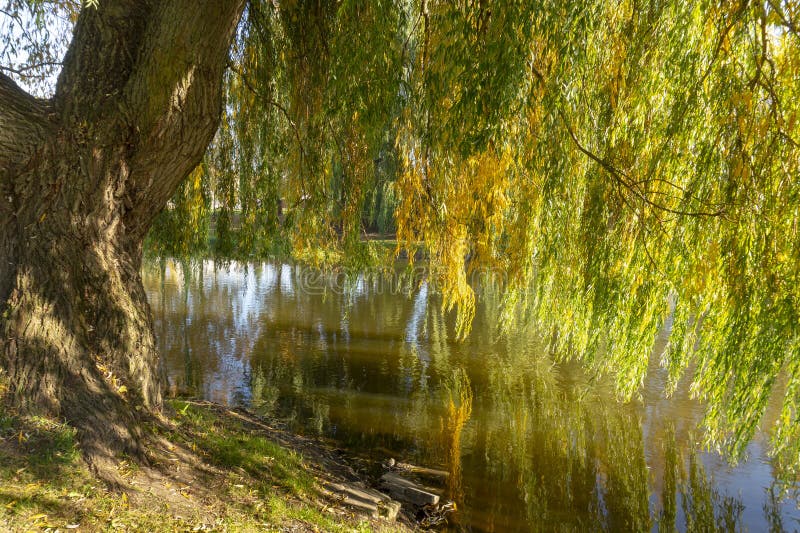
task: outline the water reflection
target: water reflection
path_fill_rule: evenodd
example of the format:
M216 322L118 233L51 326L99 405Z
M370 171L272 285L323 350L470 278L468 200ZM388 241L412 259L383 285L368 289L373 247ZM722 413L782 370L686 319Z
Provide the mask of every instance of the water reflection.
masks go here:
M672 400L663 399L664 378L656 366L651 369L641 401L620 405L608 384L585 374L579 365L554 365L542 352L535 329L523 328L504 340L495 338L496 306L490 294L484 294L469 340L458 345L447 338L451 327L438 311L438 302L419 279L409 279L410 298L398 293L402 288L368 275L342 282L288 264L199 263L191 266L168 261L145 267L144 280L153 309L166 372L175 391L198 394L215 401L248 405L268 415L285 418L301 430L335 438L343 446L380 460L388 456L450 471L447 489L459 506L450 528L469 531L551 531L796 530L800 525L796 499L780 497L772 487L773 471L763 452L763 439L750 446L751 460L733 469L713 454L697 453L696 430L701 410L680 390Z

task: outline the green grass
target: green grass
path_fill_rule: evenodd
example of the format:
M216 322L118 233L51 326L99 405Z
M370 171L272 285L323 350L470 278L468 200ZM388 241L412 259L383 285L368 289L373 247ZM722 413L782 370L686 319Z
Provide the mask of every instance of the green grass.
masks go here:
M240 469L256 479L268 472L269 489L279 488L295 497L309 497L315 490L315 479L308 472L300 455L295 451L281 446L263 436L251 434L236 420L223 420L213 412L181 401L174 401L177 425L187 430L192 437L188 442L184 437L183 442L206 458L208 462L223 469ZM266 496L268 491L263 491L262 496ZM259 487L264 488L262 482Z
M213 407L176 401L172 403L175 413L166 424L152 428L154 435L163 437L179 459L166 457L156 461L165 475L153 477L152 471L122 457L117 472L125 487L121 491L111 490L91 473L81 457L74 429L60 422L34 417L20 417L0 411L0 531L140 531L278 531L286 524L298 531L365 532L392 528L331 508L322 497L314 468L296 451L270 440L266 434L232 417L216 412Z

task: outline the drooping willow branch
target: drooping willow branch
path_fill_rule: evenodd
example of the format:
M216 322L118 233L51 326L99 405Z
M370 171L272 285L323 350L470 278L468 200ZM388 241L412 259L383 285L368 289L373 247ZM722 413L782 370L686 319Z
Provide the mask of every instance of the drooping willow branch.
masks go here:
M281 104L257 89L255 86L243 71L230 60L227 67L240 78L244 85L251 93L260 98L262 102L279 110L284 117L291 128L298 145L300 154L301 168L303 161L307 159L307 153L299 130L286 107ZM307 199L307 193L304 193L292 207L295 207ZM301 175L303 182L303 189L306 190L305 181Z
M640 189L639 185L652 180L635 181L622 170L616 167L612 163L588 149L579 139L570 121L562 107L557 105L556 109L561 120L571 139L580 152L596 163L608 173L617 183L630 192L638 199L648 205L660 211L682 216L709 217L715 217L724 216L726 212L724 208L713 211L690 211L671 208L654 201L647 197L647 194ZM535 66L531 64L531 71L543 84L547 82L544 77ZM684 190L677 185L662 178L658 179L679 190ZM563 95L559 94L560 99L564 100Z

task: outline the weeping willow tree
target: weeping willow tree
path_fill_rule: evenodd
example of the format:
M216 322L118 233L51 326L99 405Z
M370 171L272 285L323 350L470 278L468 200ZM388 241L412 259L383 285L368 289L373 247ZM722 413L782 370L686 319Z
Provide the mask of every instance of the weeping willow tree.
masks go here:
M176 1L75 4L7 1L3 24L37 29L7 32L2 70L22 82L43 72L18 63L20 40L30 39L31 62L52 66L46 53L58 39L47 39L47 14L66 9L76 23L53 96L33 99L6 74L0 75L0 250L0 299L3 303L1 351L11 405L45 408L80 425L89 405L93 416L123 420L113 438L131 447L128 413L157 409L160 402L152 329L138 270L146 232L164 253L195 251L210 237L218 254L261 253L280 247L311 263L360 265L388 260L363 234L376 213L391 211L400 254L427 257L430 276L448 311L456 314L456 336L467 335L475 310L471 276L487 269L504 277L503 327L529 316L545 332L556 358L579 357L596 371L614 375L622 398L631 398L642 384L657 331L670 327L669 347L658 356L670 375L668 393L685 377L706 404L707 441L739 457L756 430L771 394L781 395L782 412L773 426L773 451L789 469L800 467L800 282L800 179L800 46L798 5L784 0L688 3L676 0L559 2L287 0L214 3L203 9Z

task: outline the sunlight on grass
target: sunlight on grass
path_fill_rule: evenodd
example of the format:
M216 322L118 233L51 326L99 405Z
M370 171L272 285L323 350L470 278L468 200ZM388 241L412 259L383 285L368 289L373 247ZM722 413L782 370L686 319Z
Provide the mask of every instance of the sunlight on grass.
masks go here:
M65 424L38 417L19 417L6 413L0 414L0 531L21 531L49 529L70 530L189 531L194 530L271 531L289 523L301 531L362 532L373 531L376 525L351 515L330 514L321 500L318 484L301 455L272 441L234 419L218 416L209 408L175 400L171 405L175 411L173 432L153 427L154 432L167 438L172 446L193 451L214 471L193 483L204 491L201 498L193 487L161 481L149 485L141 467L130 458L122 458L117 469L120 477L131 484L122 492L112 491L96 479L81 458L74 430ZM182 506L163 499L164 492L173 494Z

